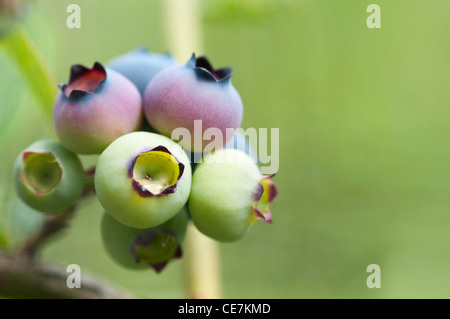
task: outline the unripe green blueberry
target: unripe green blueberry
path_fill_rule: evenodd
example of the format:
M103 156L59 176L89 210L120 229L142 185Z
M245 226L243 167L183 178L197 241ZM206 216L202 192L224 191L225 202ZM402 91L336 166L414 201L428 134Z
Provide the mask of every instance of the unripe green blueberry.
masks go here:
M194 173L191 192L189 200L189 211L196 227L204 234L219 241L228 242L235 241L243 237L256 220L261 219L271 223L271 214L268 205L276 198L277 190L271 179L273 175L265 177L261 175L258 167L250 157L240 150L230 149L221 149L205 156L202 163L197 166Z
M84 185L84 173L82 165L77 155L69 151L60 144L53 141L46 140L36 142L25 149L17 158L14 169L14 175L16 191L20 198L31 207L40 211L48 213L58 213L63 212L72 207L79 199L82 193Z
M153 268L156 272L160 272L167 264L171 259L180 258L182 254L181 246L184 241L188 221L187 210L183 209L172 218L166 222L154 228L146 229L137 229L126 226L114 219L111 215L106 212L104 213L101 224L101 231L102 239L105 249L112 258L119 264L127 268L136 270Z
M188 199L191 185L191 169L187 155L180 146L168 138L158 134L145 132L134 132L122 136L109 145L99 158L95 175L95 189L100 202L107 212L117 220L127 226L140 229L155 227L165 222L174 216L184 206Z

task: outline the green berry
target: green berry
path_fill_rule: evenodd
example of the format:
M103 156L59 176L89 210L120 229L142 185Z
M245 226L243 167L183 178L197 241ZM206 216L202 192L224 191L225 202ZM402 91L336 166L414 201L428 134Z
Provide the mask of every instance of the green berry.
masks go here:
M250 157L241 151L233 149L222 149L204 156L203 163L198 165L194 173L191 192L189 200L189 209L193 222L200 231L206 235L219 241L228 242L235 241L243 237L256 220L261 219L271 223L271 214L268 206L275 198L277 194L277 189L271 180L272 176L265 177L261 175L258 167Z
M17 158L14 169L14 176L16 189L17 193L22 200L31 207L40 211L48 213L60 213L65 211L74 206L81 196L84 185L84 173L82 165L77 155L69 151L57 142L45 140L36 142L25 149Z
M143 132L134 132L122 136L109 145L99 158L95 175L95 187L98 198L105 210L117 220L127 226L140 229L155 227L167 221L180 211L188 200L191 184L191 169L187 155L180 146L168 138L158 134Z
M164 268L171 259L180 258L182 254L181 250L181 246L184 240L187 227L188 218L186 210L182 209L181 211L168 221L154 228L146 229L137 229L128 227L117 221L108 213L104 213L101 225L101 233L104 246L109 255L119 264L127 268L134 269L149 269L149 266L159 273Z

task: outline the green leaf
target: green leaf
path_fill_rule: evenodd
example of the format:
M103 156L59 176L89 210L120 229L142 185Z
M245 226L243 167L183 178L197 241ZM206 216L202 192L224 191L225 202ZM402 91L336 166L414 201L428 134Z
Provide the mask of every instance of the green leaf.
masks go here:
M15 114L19 108L20 101L23 95L23 87L20 83L20 78L18 72L14 68L10 61L6 55L0 55L0 70L2 70L0 76L0 94L1 98L0 119L0 135L5 131Z
M3 234L1 228L0 230L0 250L7 251L9 247L9 243L6 236Z
M46 119L51 127L52 119L52 109L54 98L57 92L57 86L47 66L25 29L18 27L6 37L3 38L1 44L9 55L15 62L17 66L25 78L36 97L40 101L39 105Z

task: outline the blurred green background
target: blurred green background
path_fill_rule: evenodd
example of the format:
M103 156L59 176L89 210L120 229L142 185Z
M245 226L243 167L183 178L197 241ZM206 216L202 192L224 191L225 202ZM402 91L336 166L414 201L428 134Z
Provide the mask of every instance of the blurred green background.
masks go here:
M274 180L281 192L272 207L274 221L271 226L259 222L241 242L221 245L224 296L230 298L363 298L450 297L450 254L447 249L450 238L450 110L449 106L450 48L450 2L446 0L376 0L381 8L382 29L368 29L366 7L375 1L356 0L273 0L200 0L204 51L215 66L234 66L233 82L241 95L245 106L243 127L280 127L280 169ZM77 63L91 65L95 61L104 62L139 45L161 52L168 50L160 1L139 0L127 1L95 0L38 0L33 2L24 23L57 81L61 83L68 79L70 64ZM11 182L13 162L20 151L35 140L51 136L32 91L0 45L0 247L5 238L13 245L40 220L40 215L30 211L16 199ZM145 297L160 298L184 298L183 261L172 262L162 274L124 270L112 262L103 250L99 230L102 209L95 198L84 202L69 230L45 248L42 258L65 266L76 262L82 269ZM71 3L80 4L82 16L82 29L68 29L66 7ZM381 266L381 289L368 289L366 267L373 263Z

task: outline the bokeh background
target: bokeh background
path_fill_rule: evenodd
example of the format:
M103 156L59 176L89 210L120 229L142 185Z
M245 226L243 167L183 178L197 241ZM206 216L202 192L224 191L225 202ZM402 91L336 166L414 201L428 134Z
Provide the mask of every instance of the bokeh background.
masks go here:
M450 195L450 92L448 88L450 73L450 2L446 0L357 0L199 0L203 50L215 66L233 66L236 71L232 81L241 94L245 107L243 127L280 128L280 169L274 180L281 192L272 207L274 221L271 226L259 222L241 242L221 245L224 297L235 298L364 298L450 297ZM168 51L166 24L161 13L162 0L113 1L109 0L35 0L23 22L57 82L67 82L71 63L91 65L95 61L103 62L143 44L156 52ZM51 132L27 83L0 44L0 245L14 247L42 221L41 216L21 204L15 196L11 178L13 162L20 151L35 140L51 137ZM72 222L70 229L44 249L42 259L65 266L76 262L83 269L144 297L159 298L184 298L183 261L172 262L162 274L128 271L117 266L103 251L99 230L102 209L95 198L84 202ZM66 8L69 3L78 3L82 11L82 29L68 29ZM368 29L366 7L375 1L381 8L382 29ZM366 267L373 263L381 266L381 289L368 289Z

